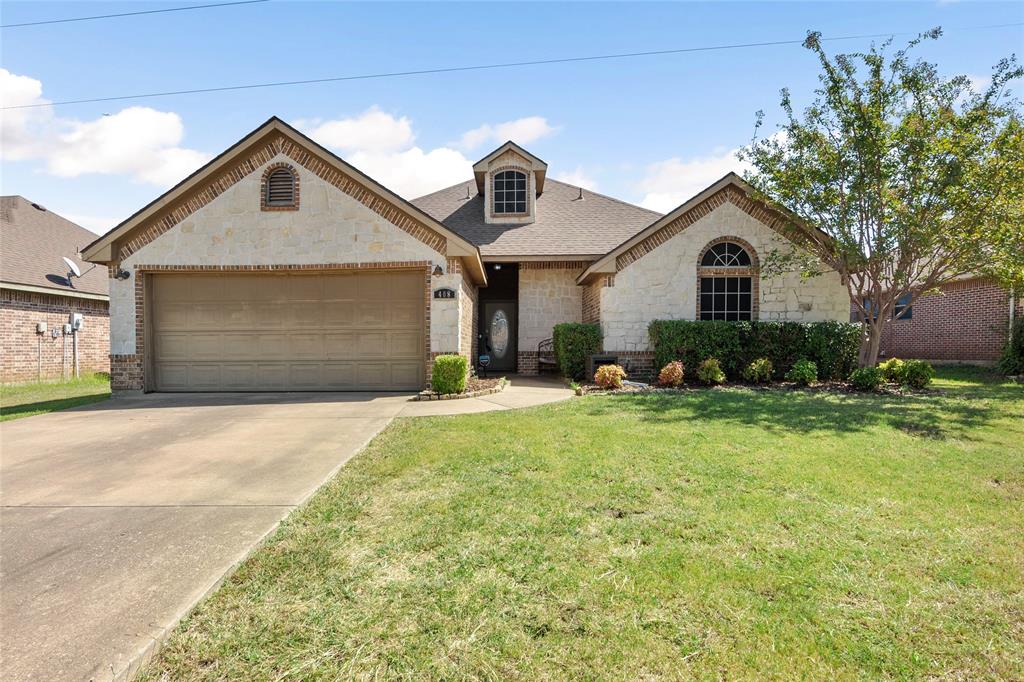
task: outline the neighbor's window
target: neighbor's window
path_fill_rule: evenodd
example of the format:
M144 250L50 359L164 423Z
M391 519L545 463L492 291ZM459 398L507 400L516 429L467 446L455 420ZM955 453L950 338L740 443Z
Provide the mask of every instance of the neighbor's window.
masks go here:
M493 213L498 214L527 214L527 175L522 172L509 170L496 173L493 178Z
M701 258L698 269L699 297L699 320L749 321L754 319L755 296L754 283L757 274L751 254L740 244L724 240L707 249Z
M267 206L294 206L296 202L296 181L294 173L285 167L275 170L267 177L265 202Z
M912 318L911 294L906 294L898 299L894 306L892 320L907 320ZM872 319L877 319L877 312L874 311L872 303L870 299L864 298L864 304L865 308ZM855 320L859 322L859 318Z

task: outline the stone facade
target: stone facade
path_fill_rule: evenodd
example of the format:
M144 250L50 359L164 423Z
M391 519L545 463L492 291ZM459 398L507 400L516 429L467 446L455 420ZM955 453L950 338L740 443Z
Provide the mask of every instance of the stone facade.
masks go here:
M711 241L724 237L735 237L749 244L760 261L772 250L792 248L791 242L750 213L742 209L727 197L690 224L663 241L658 240L653 246L627 258L620 257L621 264L612 285L600 289L599 318L604 336L604 348L609 351L649 351L647 325L655 319L696 319L698 262L701 253ZM849 303L848 295L837 274L831 273L803 281L796 272L773 278L760 278L757 318L763 320L788 320L805 322L848 319Z
M519 268L519 308L517 365L519 374L533 375L538 373L538 343L551 338L555 324L582 321L583 299L583 288L576 284L576 278L586 267L586 262L522 262Z
M141 364L143 353L138 349L141 320L136 318L138 272L150 268L269 269L287 267L391 267L422 264L426 271L441 265L446 274L431 279L430 289L447 286L459 291L462 287L462 272L451 269L440 244L436 249L388 220L384 216L299 164L295 169L302 187L302 203L299 211L262 211L261 203L262 166L245 176L197 210L150 241L138 245L119 265L133 275L127 280L111 279L111 329L110 350L116 368L128 368L134 361ZM461 299L433 299L428 294L426 300L430 347L432 353L456 353L461 351ZM143 388L137 382L117 378L114 383L125 388ZM282 154L268 159L266 166L288 162L289 157Z
M83 328L76 334L77 340L80 372L84 374L110 371L108 301L5 289L0 289L0 382L9 383L70 378L74 371L72 337L60 335L54 338L51 330L61 330L71 313L81 313L84 318ZM47 323L47 332L41 334L36 331L39 322Z

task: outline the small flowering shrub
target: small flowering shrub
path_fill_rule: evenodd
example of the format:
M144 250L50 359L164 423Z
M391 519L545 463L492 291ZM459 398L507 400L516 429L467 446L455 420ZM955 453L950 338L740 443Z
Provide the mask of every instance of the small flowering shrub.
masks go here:
M617 389L622 387L623 381L627 376L625 371L620 365L602 365L596 371L594 377L594 382L600 387L606 389Z
M809 385L817 381L817 366L813 361L806 359L802 359L797 361L785 376L786 380L805 386Z
M867 391L875 391L884 381L882 370L877 367L864 367L853 370L849 378L850 383L858 390Z
M703 383L711 385L725 383L726 376L719 362L716 358L708 358L701 362L696 371L698 379Z
M742 372L743 379L752 383L766 383L771 380L773 373L773 366L770 360L766 356L753 360Z
M903 383L917 389L923 388L930 383L935 373L934 368L927 362L920 360L909 360L904 363L903 378Z
M906 367L907 363L897 358L891 358L879 364L879 369L881 370L884 380L891 383L901 384L905 383L906 371Z
M684 369L682 361L674 361L665 365L661 370L658 377L658 382L661 386L668 387L678 387L683 383L684 377Z

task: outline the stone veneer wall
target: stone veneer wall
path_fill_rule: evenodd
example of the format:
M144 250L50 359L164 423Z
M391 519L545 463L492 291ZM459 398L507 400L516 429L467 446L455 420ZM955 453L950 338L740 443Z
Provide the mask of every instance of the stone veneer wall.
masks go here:
M554 326L560 323L582 321L582 304L583 288L576 284L576 277L588 266L586 262L527 262L520 263L519 268L518 372L522 374L536 374L538 370L537 347L541 341L551 338Z
M108 301L88 299L0 288L0 381L7 383L54 379L73 376L73 346L71 337L53 337L51 331L67 323L70 313L81 313L84 318L83 329L77 333L80 373L85 374L96 372L110 372ZM47 323L47 333L37 334L36 327L38 322Z
M303 166L295 168L302 186L302 202L300 211L261 211L260 182L265 166L290 161L286 154L277 155L152 241L137 248L120 265L134 275L128 280L110 279L111 358L113 373L125 376L111 378L116 389L142 389L136 377L141 375L142 356L136 350L136 297L134 268L139 265L249 267L322 264L356 264L425 262L446 267L449 259L352 197L323 180ZM432 353L460 352L460 300L430 300L430 349ZM463 275L447 269L444 276L432 278L431 287L449 286L459 291Z
M650 351L647 325L655 319L696 319L697 264L700 253L709 242L720 237L735 236L750 244L761 262L772 249L791 249L791 243L772 229L727 199L684 229L635 259L621 265L612 285L600 290L600 315L606 351ZM796 272L773 278L761 278L758 319L802 321L847 320L849 315L849 295L835 272L803 281Z

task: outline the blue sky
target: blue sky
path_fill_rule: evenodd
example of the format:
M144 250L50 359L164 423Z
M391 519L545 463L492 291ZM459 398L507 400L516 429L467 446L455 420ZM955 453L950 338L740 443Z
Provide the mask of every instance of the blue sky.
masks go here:
M778 90L788 85L799 104L808 101L816 82L815 58L797 44L630 59L134 100L3 112L2 194L22 194L98 232L108 229L275 113L300 127L379 180L410 198L469 177L469 165L511 134L549 164L549 174L630 201L666 210L736 165L729 152L750 139L756 110L765 109L771 123L778 119ZM1024 3L541 3L339 3L274 1L261 4L2 30L3 105L283 80L597 54L802 38L809 28L830 36L946 28L946 36L918 51L949 75L965 73L982 79L997 61L1024 47L1024 27L966 31L962 28L1024 21ZM2 24L172 6L176 3L3 2ZM870 39L827 43L831 52L868 48Z

